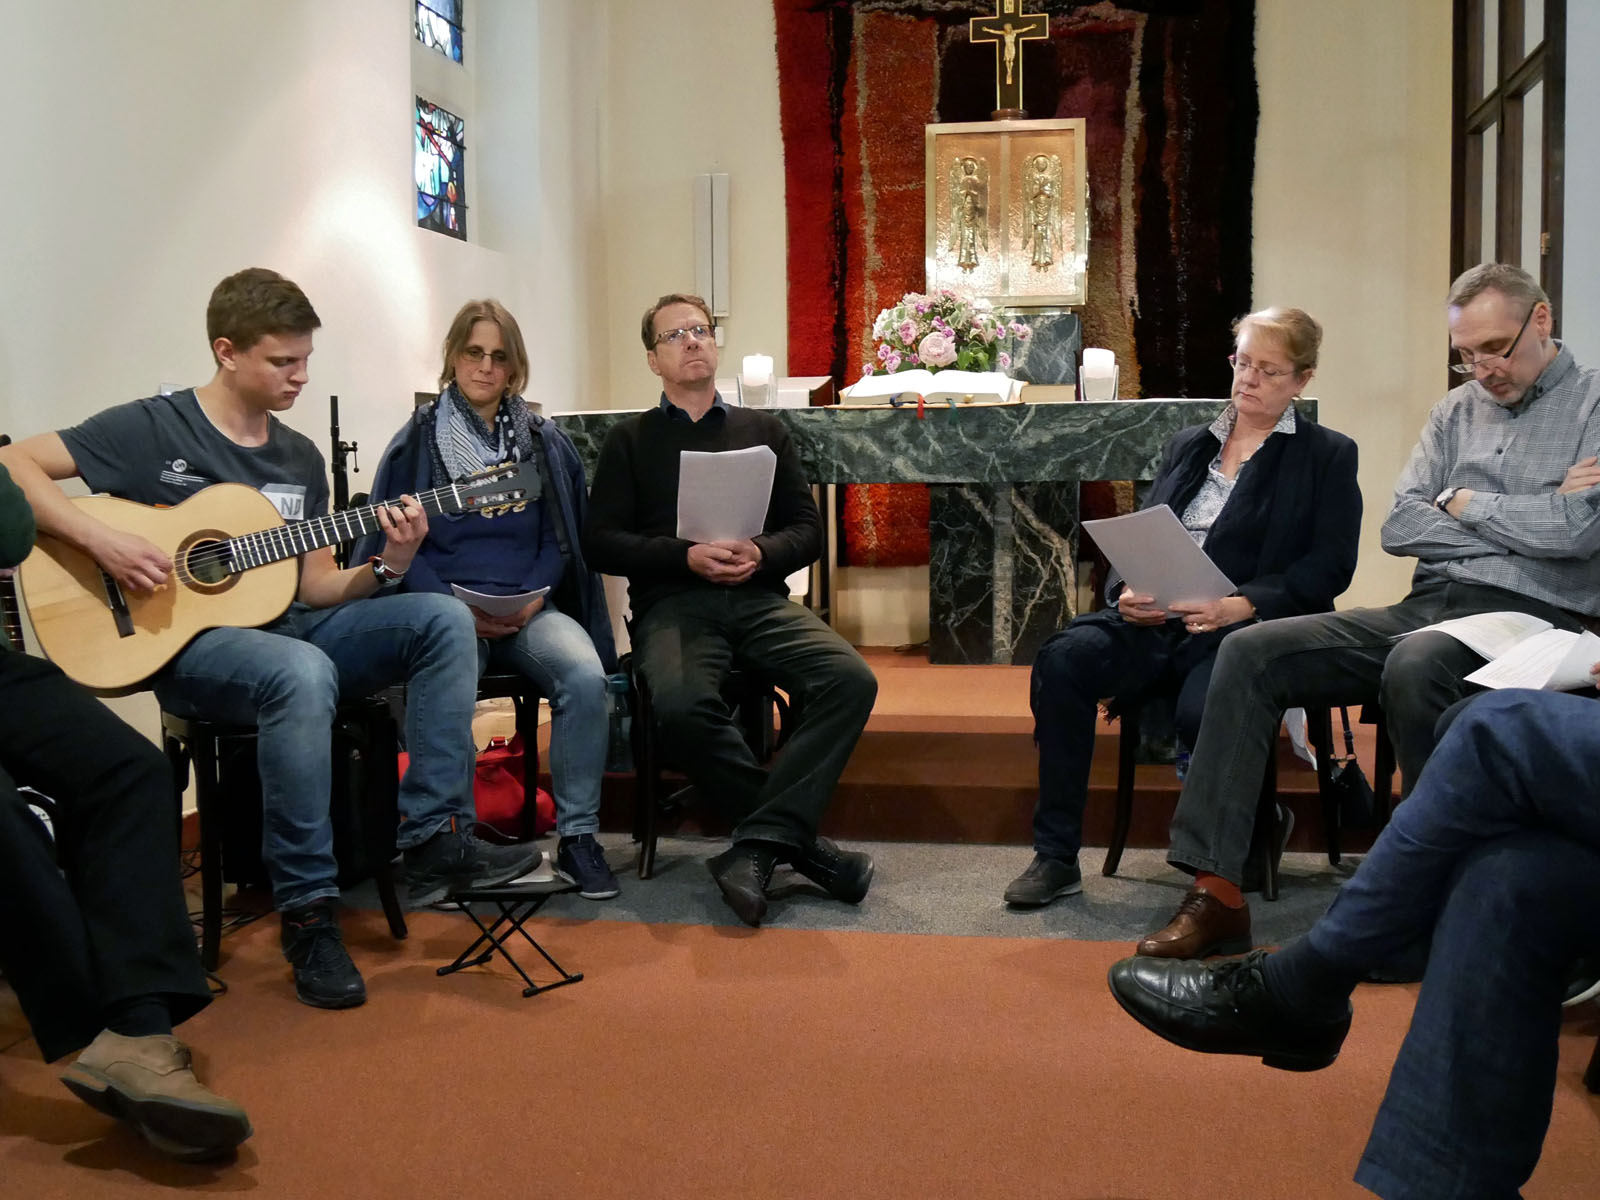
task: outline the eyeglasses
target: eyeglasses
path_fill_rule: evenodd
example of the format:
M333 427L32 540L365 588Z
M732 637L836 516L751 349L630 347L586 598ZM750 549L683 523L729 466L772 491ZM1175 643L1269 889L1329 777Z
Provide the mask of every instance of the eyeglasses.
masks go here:
M667 344L678 344L686 336L691 336L700 341L709 340L713 334L713 328L706 324L697 324L692 326L672 329L657 334L654 340L656 345Z
M1281 368L1265 366L1254 362L1246 356L1235 354L1228 356L1228 361L1235 372L1241 372L1253 369L1265 379L1273 380L1297 373L1291 368Z
M469 345L461 350L460 356L470 362L476 364L488 357L495 368L504 368L508 362L508 355L502 350L487 352L475 345Z
M1461 361L1450 364L1450 370L1459 375L1473 375L1478 367L1492 365L1498 360L1508 360L1514 352L1529 324L1532 316L1538 306L1537 302L1529 311L1517 333L1505 351L1499 353L1482 355L1468 360L1463 354Z

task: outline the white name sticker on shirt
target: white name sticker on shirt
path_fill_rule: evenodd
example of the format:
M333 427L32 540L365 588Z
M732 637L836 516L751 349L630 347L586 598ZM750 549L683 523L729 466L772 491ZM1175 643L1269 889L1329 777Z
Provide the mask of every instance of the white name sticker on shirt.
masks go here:
M259 489L263 495L270 500L283 518L287 520L304 520L305 514L306 488L300 485L280 484L266 484Z

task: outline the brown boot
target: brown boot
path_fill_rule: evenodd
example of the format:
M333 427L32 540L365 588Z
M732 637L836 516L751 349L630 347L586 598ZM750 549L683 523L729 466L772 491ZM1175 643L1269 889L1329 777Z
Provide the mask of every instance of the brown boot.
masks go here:
M1212 955L1244 953L1251 948L1249 908L1245 905L1232 909L1201 888L1191 888L1166 926L1143 939L1136 948L1136 954L1142 956L1190 959L1207 957Z
M159 1151L184 1160L201 1160L226 1155L254 1132L243 1108L203 1087L193 1074L189 1049L170 1034L128 1037L104 1029L61 1076L63 1083L84 1101L105 1114L130 1122Z

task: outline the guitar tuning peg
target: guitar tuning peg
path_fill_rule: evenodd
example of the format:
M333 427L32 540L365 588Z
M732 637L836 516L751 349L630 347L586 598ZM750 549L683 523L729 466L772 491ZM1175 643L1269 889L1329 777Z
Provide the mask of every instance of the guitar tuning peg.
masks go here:
M520 513L524 511L526 507L526 501L522 501L517 503L511 507L514 512Z

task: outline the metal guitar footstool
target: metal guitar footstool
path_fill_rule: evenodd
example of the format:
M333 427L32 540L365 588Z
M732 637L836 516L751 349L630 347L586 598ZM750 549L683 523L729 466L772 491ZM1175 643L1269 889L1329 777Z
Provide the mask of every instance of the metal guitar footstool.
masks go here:
M450 964L437 968L437 975L444 976L465 968L485 964L498 952L524 981L523 997L527 998L583 979L583 974L567 973L524 928L524 922L533 917L551 896L577 890L577 884L557 879L547 882L520 883L459 890L447 897L447 902L466 914L480 930L480 936ZM557 982L537 986L505 945L514 932L518 934L562 976ZM470 906L478 902L494 903L500 915L488 926ZM489 948L478 953L486 943Z

